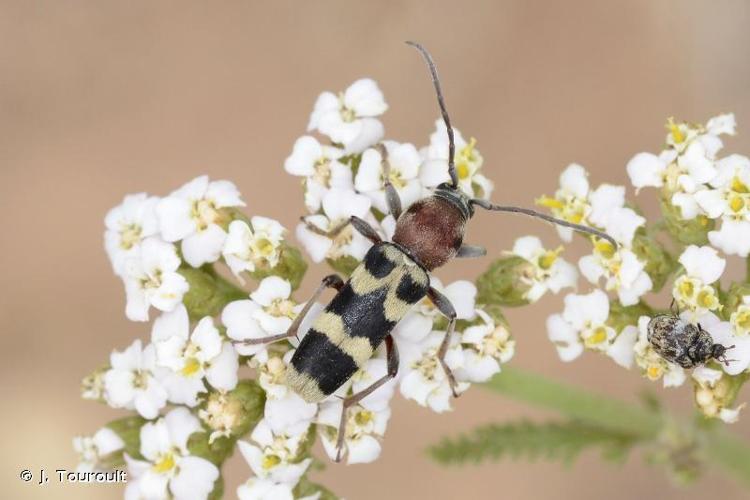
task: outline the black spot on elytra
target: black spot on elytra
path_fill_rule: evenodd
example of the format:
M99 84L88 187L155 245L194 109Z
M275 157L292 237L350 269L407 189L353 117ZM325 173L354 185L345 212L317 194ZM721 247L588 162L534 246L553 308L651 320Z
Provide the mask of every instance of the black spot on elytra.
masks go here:
M380 279L386 277L392 272L396 265L395 263L388 259L383 251L383 245L376 245L371 248L366 255L364 261L365 268L373 277Z
M426 287L414 281L412 277L408 274L404 274L401 278L396 291L396 294L398 298L409 304L415 304L424 297L427 291Z
M361 337L368 338L372 348L376 349L396 324L387 320L385 316L384 304L389 286L385 286L367 294L361 295L356 294L348 282L329 304L326 310L341 317L345 329L345 333L353 337Z
M326 335L311 328L305 336L292 358L291 365L300 373L306 374L318 382L320 390L327 395L332 394L350 378L358 369L352 357L330 341Z

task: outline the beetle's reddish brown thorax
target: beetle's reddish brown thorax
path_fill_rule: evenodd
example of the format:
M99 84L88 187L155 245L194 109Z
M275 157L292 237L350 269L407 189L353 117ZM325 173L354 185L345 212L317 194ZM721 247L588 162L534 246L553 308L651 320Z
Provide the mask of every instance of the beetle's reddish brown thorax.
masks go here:
M426 269L431 270L443 265L455 256L462 243L466 224L466 218L456 205L450 201L436 196L432 196L413 203L398 219L393 241L407 249Z

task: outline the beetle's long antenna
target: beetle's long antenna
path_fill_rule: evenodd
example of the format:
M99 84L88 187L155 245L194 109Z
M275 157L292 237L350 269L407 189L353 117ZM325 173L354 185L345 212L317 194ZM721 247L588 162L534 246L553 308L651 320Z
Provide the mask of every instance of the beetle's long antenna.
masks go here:
M436 93L438 102L447 131L449 142L448 172L450 176L453 188L458 188L458 177L456 171L454 162L455 152L455 148L454 133L451 125L449 116L446 108L436 67L434 62L429 52L421 44L411 41L406 41L405 43L417 49L423 56L428 66Z
M618 246L617 242L609 235L596 229L582 225L573 223L544 214L535 210L513 206L502 206L493 204L485 200L479 199L471 199L470 203L481 207L487 210L505 212L516 213L542 219L557 225L568 227L576 231L593 235L606 240L612 244L616 249Z

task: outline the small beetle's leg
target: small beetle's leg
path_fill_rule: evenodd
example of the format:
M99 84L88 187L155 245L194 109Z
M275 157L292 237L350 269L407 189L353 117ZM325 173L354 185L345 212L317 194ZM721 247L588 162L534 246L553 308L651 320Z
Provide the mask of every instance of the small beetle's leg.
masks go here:
M438 359L448 379L454 397L458 397L457 384L455 377L451 370L447 365L445 359L455 327L457 318L457 314L454 307L451 303L449 299L432 287L428 290L428 296L441 313L449 319L447 330L437 354Z
M485 256L487 254L487 250L484 247L472 245L468 245L464 244L459 249L457 253L456 257L461 258L473 258Z
M337 236L350 224L361 234L368 239L374 244L380 243L382 239L371 225L364 220L356 216L352 216L347 220L343 221L328 230L324 230L309 222L305 217L301 217L301 220L310 231L321 236L333 239Z
M291 324L287 332L277 335L249 339L237 341L233 341L234 344L245 345L254 345L270 343L291 337L296 337L301 324L310 309L317 299L326 288L333 288L338 291L343 287L344 283L342 279L337 274L331 274L323 278L320 285Z
M387 368L387 374L379 379L363 390L355 394L350 395L343 400L341 416L338 432L336 448L337 449L336 462L340 462L345 438L346 424L348 408L356 404L395 377L398 371L399 363L399 356L397 347L391 335L385 337Z
M375 146L381 156L382 160L383 179L385 190L387 204L389 212L397 221L400 216L402 211L402 206L399 194L392 184L390 176L390 164L387 150L382 143Z

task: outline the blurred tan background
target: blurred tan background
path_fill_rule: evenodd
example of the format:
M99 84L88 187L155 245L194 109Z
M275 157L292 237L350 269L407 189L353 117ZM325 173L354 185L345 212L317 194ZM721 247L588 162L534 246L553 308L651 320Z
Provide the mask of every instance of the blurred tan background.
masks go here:
M127 193L145 190L161 196L202 172L237 182L252 213L273 216L291 229L304 208L298 181L284 173L281 165L302 132L319 91L343 89L356 78L369 75L379 82L391 107L384 119L388 138L426 144L438 111L423 61L401 41L415 38L431 49L438 63L452 119L465 134L476 136L485 159L485 173L496 182L495 201L531 205L535 196L555 191L558 173L572 160L589 167L593 182L626 183L625 163L634 152L659 149L668 115L700 122L720 112L735 111L741 136L728 141L728 150L750 154L750 66L748 62L750 4L744 1L406 2L46 2L0 1L0 226L1 230L0 355L3 498L119 498L119 487L22 484L17 475L22 468L74 468L71 437L90 433L121 413L78 398L80 379L136 337L148 338L149 326L126 321L121 283L112 275L102 245L103 215ZM549 415L475 389L459 400L451 414L439 415L400 400L396 403L381 459L370 466L331 466L316 479L348 499L403 498L623 499L747 498L747 492L713 470L688 491L674 487L661 471L646 467L637 455L620 468L604 463L590 452L569 469L555 464L503 463L476 467L441 468L428 461L423 450L441 436L483 423L527 416L542 419ZM519 345L515 365L631 400L646 382L594 354L568 366L559 362L545 335L544 318L561 307L561 298L548 297L533 306L508 312ZM510 247L515 237L533 232L550 245L558 241L551 227L508 216L479 214L466 240L486 245L494 254ZM490 260L453 263L437 274L445 280L474 277ZM228 497L251 473L236 455L226 476ZM688 388L668 393L674 407L689 411L691 394ZM732 429L750 440L750 413ZM319 266L309 272L304 294L326 271ZM648 190L638 200L653 209Z

